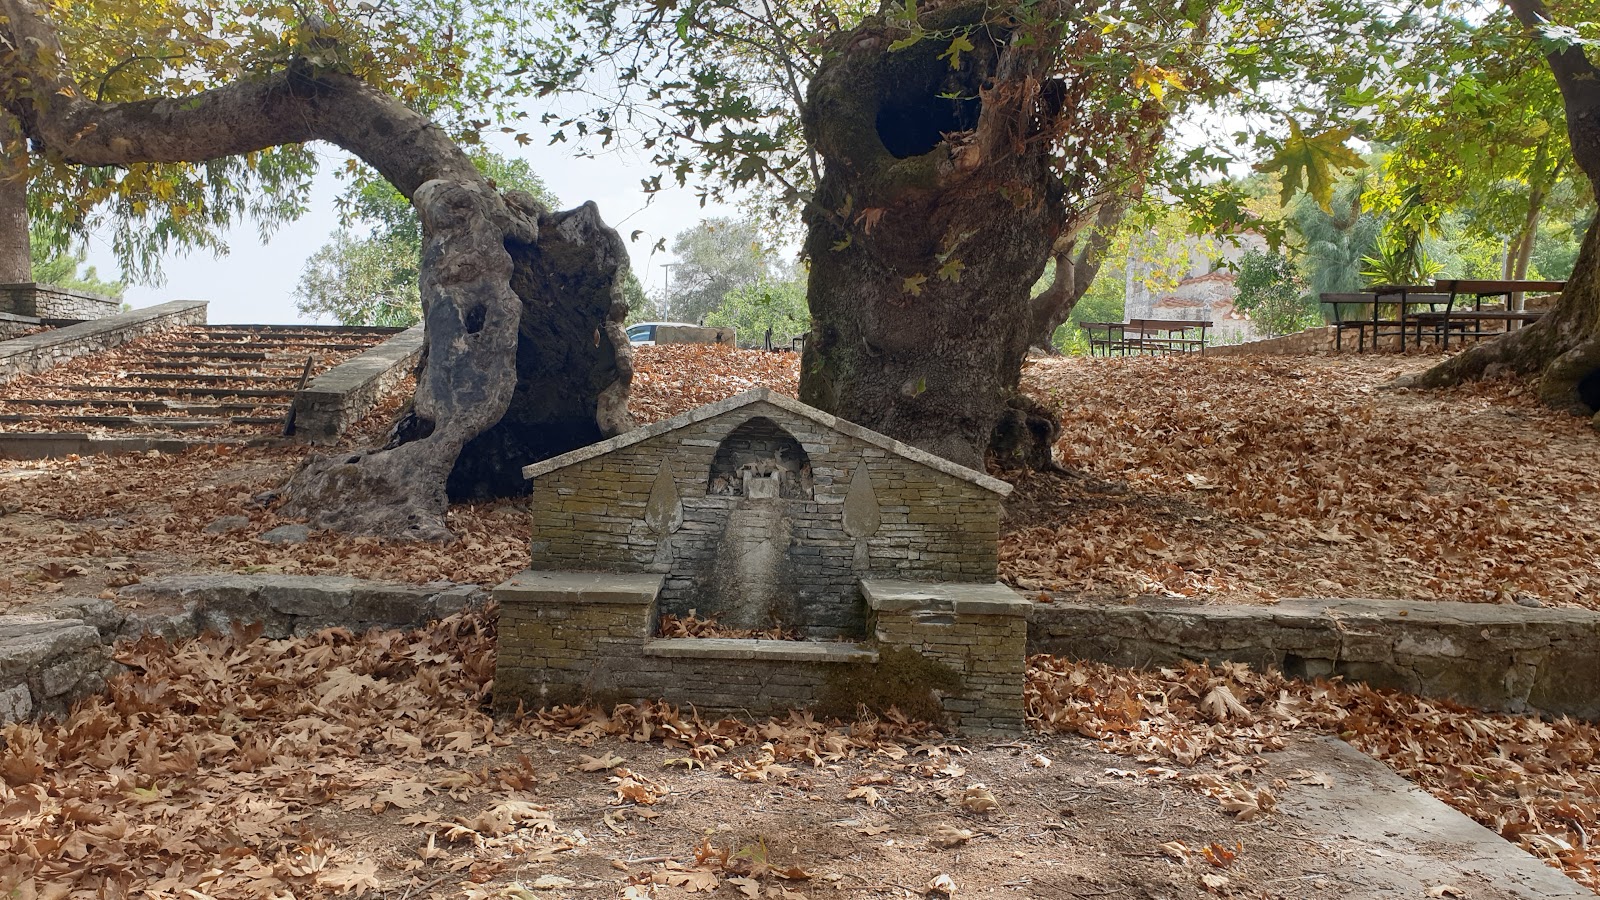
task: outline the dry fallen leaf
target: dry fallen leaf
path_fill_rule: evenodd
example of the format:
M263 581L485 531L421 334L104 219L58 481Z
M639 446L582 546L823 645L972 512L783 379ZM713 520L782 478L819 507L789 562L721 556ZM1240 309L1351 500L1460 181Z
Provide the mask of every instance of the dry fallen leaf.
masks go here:
M951 898L956 892L957 888L953 879L947 874L942 873L937 875L924 886L923 890L924 896Z
M959 803L962 807L970 812L978 814L986 814L997 810L1001 807L994 795L982 784L974 784L965 790L961 796Z
M621 757L606 752L599 757L585 755L581 755L580 770L586 772L596 772L608 770L622 765L627 761Z
M941 824L936 828L931 840L934 845L943 848L951 848L963 845L968 842L975 836L974 832L947 824Z

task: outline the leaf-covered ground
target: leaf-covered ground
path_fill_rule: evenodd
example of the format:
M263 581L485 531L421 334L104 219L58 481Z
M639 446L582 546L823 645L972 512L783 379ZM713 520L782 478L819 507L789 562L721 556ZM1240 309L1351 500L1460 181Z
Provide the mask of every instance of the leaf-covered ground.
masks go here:
M1062 462L1085 478L1024 478L1010 504L1001 568L1017 586L1115 596L1151 594L1246 602L1293 596L1440 599L1600 608L1600 437L1585 420L1545 410L1521 382L1493 381L1437 393L1385 389L1396 377L1437 362L1438 356L1345 355L1338 357L1235 359L1188 357L1034 361L1024 378L1029 390L1063 409Z
M1518 382L1491 382L1445 392L1391 391L1382 386L1437 359L1353 354L1334 358L1209 360L1196 357L1040 360L1030 364L1025 385L1063 410L1062 461L1080 475L1022 477L1008 505L1002 544L1002 577L1020 587L1116 598L1153 594L1219 602L1261 602L1288 596L1408 598L1600 607L1600 441L1585 421L1543 410ZM65 593L92 594L154 574L216 570L349 573L416 583L442 579L495 585L525 562L526 515L517 500L452 508L453 546L418 546L327 534L301 545L267 545L255 538L282 522L259 496L280 484L304 452L294 448L0 463L0 612ZM654 421L760 386L795 392L797 356L697 345L641 349L632 407L640 421ZM400 394L345 441L355 446L380 433ZM248 516L249 527L211 534L205 526L231 514Z
M778 900L919 895L943 876L961 892L1040 896L1295 897L1345 889L1346 854L1372 851L1304 833L1274 810L1287 792L1325 790L1328 773L1281 769L1259 754L1283 747L1295 732L1338 733L1585 883L1600 888L1586 839L1596 829L1596 728L1480 714L1370 690L1295 683L1234 667L1141 673L1035 658L1028 679L1031 732L1012 740L964 743L892 716L841 726L797 716L757 723L709 721L662 706L551 710L515 721L484 714L495 659L490 619L458 616L417 632L326 633L274 642L243 632L168 645L154 638L118 647L129 672L61 723L11 725L0 732L0 891L7 897L304 897L371 894L393 897L681 897L693 893ZM1505 897L1481 884L1472 897Z
M381 891L390 896L673 896L709 889L731 897L903 896L937 879L1047 896L1113 896L1122 885L1170 896L1298 896L1336 861L1275 830L1274 796L1295 786L1255 772L1253 757L1300 731L1339 734L1591 887L1600 888L1591 846L1600 794L1600 733L1592 726L1483 715L1438 703L1341 686L1308 686L1238 669L1138 673L1035 659L1028 683L1034 734L1017 743L957 748L929 731L891 720L847 731L800 719L760 726L700 722L665 709L570 710L496 727L481 710L494 658L486 623L458 618L413 635L328 633L297 641L199 640L170 651L150 642L120 649L133 673L62 725L9 727L0 754L0 891L23 897L88 892L180 897L303 896ZM1152 593L1251 603L1288 595L1424 597L1595 606L1598 439L1584 422L1543 411L1512 382L1427 394L1381 389L1429 358L1345 357L1336 359L1040 361L1029 368L1028 386L1064 406L1063 460L1079 474L1024 478L1006 510L1003 574L1017 585L1117 597ZM445 578L491 585L525 564L525 514L515 501L452 509L456 544L434 547L323 535L303 545L263 545L256 535L280 523L266 494L299 462L300 450L280 449L9 463L0 468L0 612L65 594L97 593L154 574L215 570L353 573L416 582ZM635 411L656 420L762 384L793 393L795 357L693 346L641 352ZM1103 761L1080 765L1083 738L1128 755L1107 786ZM381 431L398 398L348 439L357 445ZM213 535L205 526L225 515L247 515L249 527Z

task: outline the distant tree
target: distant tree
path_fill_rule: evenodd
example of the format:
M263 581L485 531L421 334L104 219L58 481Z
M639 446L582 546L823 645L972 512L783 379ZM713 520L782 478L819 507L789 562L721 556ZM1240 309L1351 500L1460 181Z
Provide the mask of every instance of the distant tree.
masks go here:
M105 280L99 277L96 267L89 265L80 270L86 259L86 254L81 249L71 252L52 252L46 242L36 240L31 243L31 279L39 283L50 284L62 288L99 294L121 300L126 289L126 283L120 280Z
M1234 302L1235 308L1247 313L1255 326L1271 336L1290 334L1320 323L1316 305L1306 293L1304 284L1293 261L1283 254L1252 249L1244 253L1239 261L1236 285L1238 292Z
M1357 176L1340 182L1333 190L1328 208L1322 208L1308 195L1301 194L1289 208L1286 219L1293 235L1298 238L1302 271L1310 294L1357 292L1364 287L1361 271L1361 260L1372 253L1383 226L1383 218L1366 207L1363 196L1367 188L1367 177Z
M747 345L761 345L769 328L774 346L788 347L793 337L807 333L811 326L806 303L804 282L799 280L778 281L764 277L755 283L735 288L724 297L722 303L706 317L706 325L734 328L741 342Z
M362 177L338 202L353 227L344 226L335 231L331 240L310 257L295 291L299 312L312 318L329 317L345 325L410 326L422 319L419 276L423 232L413 204L386 181ZM507 158L488 150L472 154L473 164L500 189L527 192L547 208L555 208L559 202L525 160Z
M788 273L779 272L777 252L765 246L760 225L755 219L707 218L676 235L671 248L677 258L665 304L667 315L673 320L698 323L706 320L729 293L775 276L781 279Z

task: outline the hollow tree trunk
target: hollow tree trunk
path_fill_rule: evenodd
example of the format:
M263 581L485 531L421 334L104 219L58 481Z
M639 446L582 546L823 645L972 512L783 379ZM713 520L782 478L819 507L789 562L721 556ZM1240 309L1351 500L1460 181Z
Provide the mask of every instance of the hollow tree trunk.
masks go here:
M955 68L943 57L949 39L929 39L893 53L886 50L905 30L876 16L848 35L811 81L803 122L826 167L808 214L806 249L812 263L807 296L814 323L802 360L800 391L804 401L964 465L981 468L985 451L1018 386L1021 364L1033 335L1029 295L1066 223L1061 177L1050 165L1048 140L1030 140L1053 102L1035 54L1011 45L1003 28L972 32L973 51L962 53ZM983 20L984 6L969 0L923 16L928 31L966 27Z
M575 410L590 410L601 434L627 427L625 404L631 368L616 292L617 272L627 262L619 238L601 223L592 206L552 216L524 197L502 198L443 131L405 105L349 74L319 70L297 59L283 69L189 96L124 103L95 103L67 79L58 39L34 0L0 0L0 33L17 49L0 60L0 104L16 115L28 135L68 163L117 166L135 162L199 162L285 144L325 139L364 159L416 205L425 237L419 276L426 336L410 426L404 439L379 450L310 458L285 488L284 513L308 517L313 525L352 532L425 539L446 539L447 481L467 444L495 427L520 396L515 429L554 428L555 439L526 441L548 453L560 449ZM535 398L550 385L518 384L519 375L536 378L565 364L578 376L563 383L562 421L546 423ZM493 473L467 476L468 485L506 484L505 473L530 461L509 456L496 460ZM587 258L609 269L588 281L576 274ZM468 455L469 462L507 449L503 439ZM568 346L574 339L587 345L581 352Z
M1404 383L1418 387L1442 387L1501 373L1538 376L1540 397L1548 406L1590 416L1600 410L1600 226L1600 220L1589 226L1561 299L1549 313L1533 324L1473 347ZM1576 44L1549 52L1547 59L1562 93L1574 161L1594 185L1600 186L1600 72L1592 65L1581 45ZM1525 27L1534 30L1550 22L1541 0L1505 0L1507 5Z
M32 281L31 244L27 204L28 164L26 143L19 122L0 108L0 283L19 283Z

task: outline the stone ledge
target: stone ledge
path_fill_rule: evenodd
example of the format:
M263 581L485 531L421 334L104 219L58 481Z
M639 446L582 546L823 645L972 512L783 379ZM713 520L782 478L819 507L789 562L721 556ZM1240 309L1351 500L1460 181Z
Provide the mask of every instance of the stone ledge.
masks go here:
M1169 666L1185 660L1238 661L1260 668L1276 667L1290 676L1308 678L1338 676L1382 688L1447 699L1486 710L1600 718L1600 612L1578 609L1531 609L1518 606L1432 601L1295 599L1272 606L1176 606L1156 604L1117 606L1062 604L1037 606L1029 630L1028 651L1135 667Z
M98 630L80 619L57 619L46 615L0 616L0 724L26 720L43 715L62 715L74 699L104 689L105 679L117 669Z
M875 663L880 659L877 652L852 643L712 638L673 638L647 641L642 648L645 656L687 659L758 660L827 663Z
M118 346L146 335L179 326L205 323L207 303L203 301L173 301L166 303L0 342L0 383L22 376L35 374L74 358Z
M374 407L385 392L404 377L420 356L424 341L424 327L420 324L397 334L380 344L314 378L293 397L292 411L295 437L316 444L332 443Z
M64 716L73 701L105 689L105 680L119 670L108 652L115 641L153 634L173 640L186 639L206 631L225 631L235 625L262 625L265 638L279 639L332 627L362 631L372 628L411 628L485 603L487 595L479 586L441 582L425 585L393 584L340 576L241 575L223 574L158 578L123 589L118 596L138 599L152 606L178 608L129 611L104 598L67 598L39 607L28 616L0 616L0 724L45 716Z
M533 603L556 604L613 604L647 606L653 603L665 580L665 576L606 573L525 571L516 574L493 590L493 597L502 604Z
M1003 584L934 583L863 579L860 583L863 594L870 609L880 612L896 612L951 613L958 615L981 615L1027 617L1032 614L1035 604Z
M522 471L525 478L533 479L557 470L723 414L750 405L766 403L950 476L979 486L1003 497L1009 495L1014 488L1010 484L835 416L763 387L695 409L525 467Z
M278 443L280 439L273 436L246 439L206 438L177 438L154 435L137 435L105 437L84 432L0 432L0 458L19 460L57 458L73 454L85 456L155 451L165 453L179 453L197 446L251 447Z

